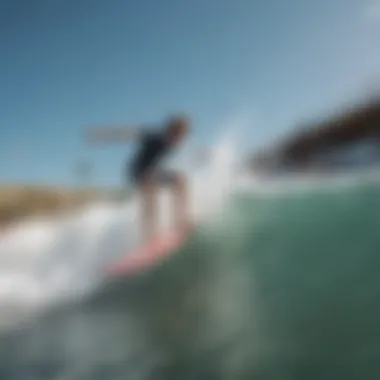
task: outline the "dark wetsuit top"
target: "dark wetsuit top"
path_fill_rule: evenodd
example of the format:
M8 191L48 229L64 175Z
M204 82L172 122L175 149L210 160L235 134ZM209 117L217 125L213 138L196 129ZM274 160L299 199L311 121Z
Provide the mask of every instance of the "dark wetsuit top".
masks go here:
M161 132L151 132L147 131L142 133L140 136L139 145L140 145L130 165L130 173L133 181L138 182L147 174L156 170L161 161L171 149L171 147L165 135Z

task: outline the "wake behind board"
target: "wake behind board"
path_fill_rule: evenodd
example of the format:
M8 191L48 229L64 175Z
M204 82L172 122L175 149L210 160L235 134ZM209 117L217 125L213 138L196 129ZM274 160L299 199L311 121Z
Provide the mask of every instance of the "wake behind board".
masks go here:
M187 231L188 232L175 232L161 236L153 242L127 254L126 256L110 266L107 271L107 275L111 277L119 277L134 274L152 268L162 260L174 254L178 249L182 247L187 240L191 232Z

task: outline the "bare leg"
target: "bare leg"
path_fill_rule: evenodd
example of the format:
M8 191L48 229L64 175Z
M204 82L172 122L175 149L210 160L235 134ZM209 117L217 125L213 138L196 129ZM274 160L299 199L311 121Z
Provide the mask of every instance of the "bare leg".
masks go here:
M156 209L157 203L156 201L157 187L155 183L151 181L147 180L141 187L142 206L142 229L143 239L144 243L150 243L155 236L156 232L156 224L157 220Z
M184 177L180 176L175 183L173 188L174 194L174 230L179 230L177 229L183 230L187 228L189 223L188 216L188 190L186 181Z

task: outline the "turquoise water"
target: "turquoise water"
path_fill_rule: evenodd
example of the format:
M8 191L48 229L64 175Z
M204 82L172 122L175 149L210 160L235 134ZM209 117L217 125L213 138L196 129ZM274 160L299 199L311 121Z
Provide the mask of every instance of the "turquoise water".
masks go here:
M95 294L76 305L64 306L42 317L22 330L11 332L1 339L0 379L245 379L281 380L314 379L380 379L380 194L378 185L363 183L348 187L291 192L270 196L247 194L237 195L216 223L202 227L180 253L151 273L116 282L106 282Z

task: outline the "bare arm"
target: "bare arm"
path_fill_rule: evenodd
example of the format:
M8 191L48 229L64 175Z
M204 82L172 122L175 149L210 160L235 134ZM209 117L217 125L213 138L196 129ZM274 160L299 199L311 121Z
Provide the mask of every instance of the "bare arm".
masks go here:
M102 143L129 142L135 141L140 138L141 133L139 129L135 127L105 127L103 128L88 128L85 133L85 138L87 142L91 144Z

